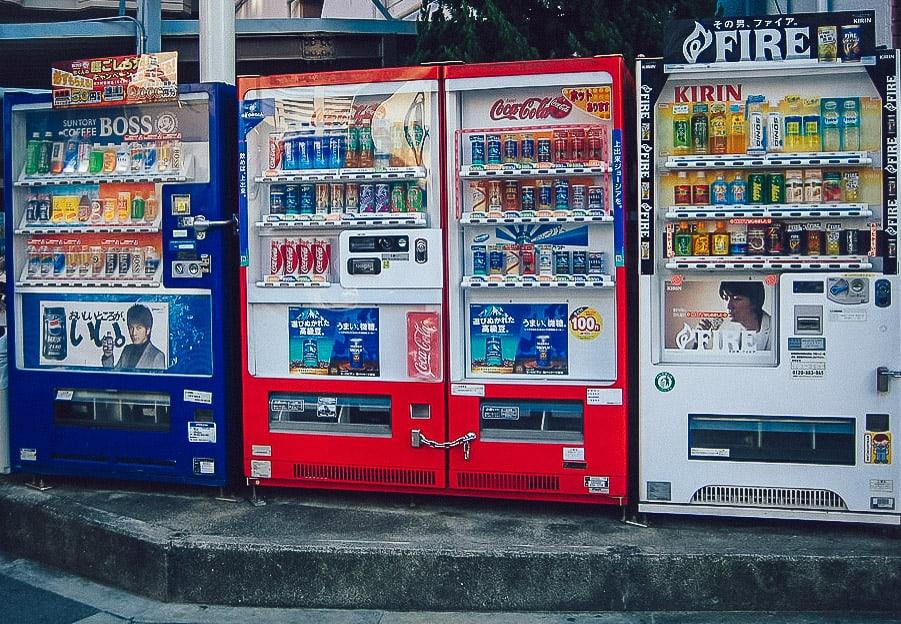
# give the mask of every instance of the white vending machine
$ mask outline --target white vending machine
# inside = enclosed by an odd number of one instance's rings
[[[638,106],[640,454],[639,511],[648,512],[791,518],[894,524],[901,522],[901,474],[893,442],[901,432],[901,297],[897,258],[898,52],[874,49],[873,12],[852,12],[677,22],[669,29],[665,59],[640,59],[637,64]]]

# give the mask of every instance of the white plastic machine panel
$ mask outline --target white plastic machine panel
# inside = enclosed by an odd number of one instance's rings
[[[380,288],[384,289],[399,288],[441,288],[443,277],[443,261],[441,230],[436,229],[347,232],[342,232],[339,238],[340,256],[342,260],[340,268],[340,283],[343,288]]]
[[[455,133],[448,135],[449,241],[449,288],[452,378],[502,383],[559,383],[611,382],[616,379],[616,309],[613,222],[609,165],[612,119],[611,76],[602,72],[448,80],[448,120]],[[551,144],[556,132],[598,141],[605,156],[596,160],[541,155],[542,144]],[[534,166],[523,146],[514,145],[512,162],[507,151],[495,170],[491,165],[491,135],[501,138],[501,150],[509,140],[534,141],[536,150]],[[593,113],[566,98],[573,90],[590,95],[600,103]],[[485,141],[486,167],[474,162],[474,142]],[[505,200],[496,202],[495,194],[504,194]]]
[[[870,511],[873,498],[898,498],[898,466],[893,444],[899,433],[901,388],[889,384],[888,392],[877,392],[877,367],[896,365],[899,356],[898,278],[868,274],[783,275],[778,288],[782,313],[773,346],[779,353],[775,367],[719,366],[658,366],[646,381],[653,386],[642,397],[650,413],[667,413],[667,418],[642,419],[641,501],[686,504],[705,486],[820,489],[838,493],[848,511]]]

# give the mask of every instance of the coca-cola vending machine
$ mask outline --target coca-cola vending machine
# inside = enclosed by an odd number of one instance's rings
[[[445,440],[442,308],[444,276],[439,152],[441,134],[438,110],[439,68],[404,68],[398,69],[279,76],[239,80],[240,116],[242,246],[244,466],[252,484],[350,489],[427,491],[445,487],[443,453],[424,453],[410,446],[414,430],[417,444]]]
[[[452,492],[501,497],[621,504],[627,501],[627,291],[625,261],[624,115],[632,80],[620,56],[600,58],[452,66],[445,68],[446,107],[449,360],[448,444],[460,444],[449,451],[449,487]],[[420,455],[440,456],[431,449],[422,449]]]

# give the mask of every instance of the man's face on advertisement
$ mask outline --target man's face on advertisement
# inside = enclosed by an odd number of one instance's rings
[[[723,298],[725,298],[727,311],[732,319],[736,322],[743,324],[747,327],[746,321],[755,322],[756,318],[749,298],[741,295],[728,295]]]
[[[133,344],[143,344],[149,340],[150,334],[150,329],[142,324],[138,323],[128,324],[128,330]]]

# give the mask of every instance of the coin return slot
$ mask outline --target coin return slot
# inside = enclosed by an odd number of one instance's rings
[[[795,333],[801,335],[822,335],[823,329],[823,325],[822,321],[823,315],[823,308],[819,305],[799,305],[794,308]]]
[[[411,419],[430,419],[430,404],[411,404],[410,408],[411,410]]]

